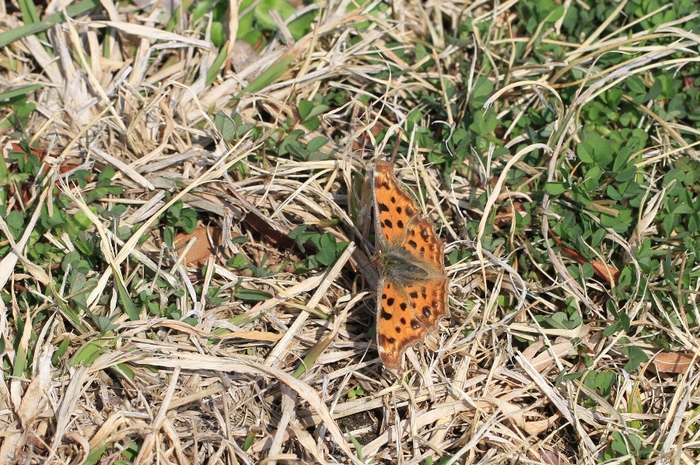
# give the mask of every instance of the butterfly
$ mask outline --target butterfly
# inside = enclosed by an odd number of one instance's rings
[[[449,317],[448,298],[448,284],[443,259],[443,245],[435,232],[432,222],[421,214],[410,194],[401,186],[393,173],[393,162],[378,161],[375,166],[373,174],[373,186],[375,217],[375,233],[378,251],[374,259],[381,271],[377,289],[377,339],[380,358],[387,368],[398,370],[402,368],[402,358],[407,348],[424,339],[426,335],[435,330],[440,319]]]

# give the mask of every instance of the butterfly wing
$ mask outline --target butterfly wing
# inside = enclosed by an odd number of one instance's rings
[[[435,232],[431,221],[426,218],[422,217],[413,219],[408,225],[401,249],[408,253],[412,258],[411,262],[419,264],[424,272],[424,279],[403,279],[404,288],[409,299],[410,307],[414,315],[427,329],[429,333],[437,328],[439,320],[449,316],[448,297],[448,283],[444,263],[444,246]]]
[[[381,161],[375,164],[374,175],[375,233],[378,237],[380,247],[385,248],[391,245],[397,245],[401,243],[405,235],[405,229],[413,217],[419,213],[414,200],[410,195],[398,182],[393,173],[393,163]]]
[[[377,300],[377,322],[378,348],[381,359],[386,367],[392,369],[400,369],[403,355],[407,348],[424,339],[426,335],[432,332],[436,329],[440,319],[449,315],[447,304],[447,292],[448,282],[446,278],[426,281],[420,283],[404,286],[400,286],[383,276],[379,284],[380,293]]]
[[[401,368],[403,354],[408,347],[423,339],[426,333],[426,327],[416,319],[409,306],[409,301],[405,291],[390,280],[383,276],[379,284],[379,294],[377,300],[377,324],[378,350],[383,363],[388,368],[397,370]]]
[[[422,217],[417,217],[409,222],[405,230],[405,235],[402,239],[401,248],[408,253],[415,263],[419,264],[433,275],[445,275],[445,270],[443,258],[444,254],[444,246],[435,232],[432,223],[429,219]]]

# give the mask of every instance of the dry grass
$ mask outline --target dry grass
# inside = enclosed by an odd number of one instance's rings
[[[646,276],[634,257],[645,238],[657,237],[665,187],[651,183],[634,230],[624,236],[607,227],[604,242],[591,253],[603,272],[584,281],[570,273],[575,262],[552,238],[554,224],[563,221],[552,206],[577,200],[550,195],[543,183],[562,181],[559,167],[571,161],[581,137],[581,111],[631,75],[643,76],[696,60],[699,37],[681,29],[690,17],[642,32],[598,30],[581,43],[563,43],[564,55],[527,66],[513,66],[513,54],[535,54],[542,41],[509,34],[519,23],[514,4],[408,3],[395,10],[346,11],[346,4],[327,4],[312,32],[295,42],[283,22],[263,52],[238,62],[246,50],[232,44],[236,69],[220,72],[210,85],[206,78],[218,53],[208,40],[207,18],[165,32],[156,7],[133,11],[105,1],[105,9],[47,29],[51,53],[35,34],[0,49],[0,88],[40,83],[29,99],[37,104],[24,132],[45,154],[46,175],[13,186],[6,211],[22,211],[26,219],[18,238],[0,218],[7,254],[0,260],[0,332],[4,341],[0,412],[0,463],[268,463],[593,463],[633,463],[635,454],[604,455],[624,441],[631,451],[650,447],[643,463],[696,463],[699,425],[696,416],[698,332],[684,315],[695,312],[696,278],[678,282],[677,308],[669,308],[650,288],[673,285],[661,276]],[[398,136],[404,141],[396,167],[402,180],[415,191],[446,242],[452,318],[422,346],[408,352],[405,376],[399,379],[379,363],[373,336],[376,272],[369,259],[373,255],[371,197],[366,179],[373,162],[391,150]],[[428,157],[436,152],[419,145],[420,130],[444,125],[443,138],[467,116],[466,104],[480,75],[489,78],[496,90],[487,103],[508,126],[498,126],[507,156],[477,151],[442,173]],[[649,114],[639,127],[654,130],[656,151],[645,151],[637,167],[650,178],[676,160],[695,158],[696,129]],[[197,210],[201,233],[184,256],[163,245],[163,217],[178,202]],[[349,244],[331,264],[305,273],[294,268],[318,251],[310,239],[300,251],[291,232],[300,224]],[[84,230],[32,237],[39,223],[62,205],[59,193],[71,204],[66,213],[92,224]],[[533,141],[516,124],[533,109],[549,105],[556,116],[547,144]],[[278,156],[277,148],[295,128],[302,143],[324,136],[323,157]],[[323,101],[334,92],[347,97],[322,113],[319,126],[311,131],[300,125],[299,101]],[[220,109],[254,128],[225,141],[214,122]],[[579,308],[583,319],[571,329],[549,327],[537,316],[551,316],[565,308]],[[631,269],[635,280],[628,298],[621,299],[610,276],[613,264]],[[477,26],[469,41],[446,41],[443,27],[468,20]],[[60,252],[55,262],[33,263],[28,249],[38,242],[50,243]],[[97,172],[115,169],[111,183],[124,191],[88,198],[100,187]],[[612,50],[632,57],[617,67],[597,68],[598,59]],[[517,232],[513,217],[534,200],[533,222]],[[630,331],[602,332],[615,321],[610,306],[633,322]],[[628,374],[629,346],[643,351],[651,360]],[[603,373],[615,378],[606,395],[583,381]],[[436,96],[446,109],[441,123],[427,110],[426,95]],[[403,55],[426,41],[437,47],[413,63]],[[0,32],[18,27],[21,14],[0,12]],[[200,248],[213,234],[205,226],[221,229],[221,247]],[[507,180],[517,170],[531,179],[518,191]],[[5,161],[20,133],[2,133]],[[649,335],[664,334],[675,343],[667,353]],[[255,90],[253,84],[277,67],[280,75]],[[688,253],[669,245],[668,254],[677,265]],[[89,260],[66,263],[62,256],[77,251]],[[587,212],[612,211],[603,202],[585,206]],[[81,186],[75,179],[77,169],[92,173]],[[412,110],[426,108],[413,130]],[[227,267],[232,256],[250,267]],[[652,36],[669,38],[666,46],[655,45]],[[119,216],[102,212],[123,205]],[[574,86],[573,99],[559,94]]]

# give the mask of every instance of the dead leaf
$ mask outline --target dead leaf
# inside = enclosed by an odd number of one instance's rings
[[[692,353],[668,352],[661,352],[651,361],[658,373],[669,373],[674,374],[686,372],[692,365],[696,364],[697,360],[696,354]]]
[[[198,227],[192,234],[178,233],[173,242],[179,256],[187,250],[187,254],[184,263],[187,265],[201,266],[206,263],[209,257],[216,252],[216,248],[222,246],[222,234],[221,229],[215,226]],[[186,246],[192,238],[196,238],[196,242],[188,249]]]

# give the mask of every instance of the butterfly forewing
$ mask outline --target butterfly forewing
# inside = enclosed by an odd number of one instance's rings
[[[374,192],[376,223],[376,229],[375,234],[382,236],[387,244],[392,245],[400,243],[405,235],[405,231],[411,219],[419,213],[414,201],[410,195],[399,185],[393,174],[393,163],[387,162],[377,162],[374,173]]]

